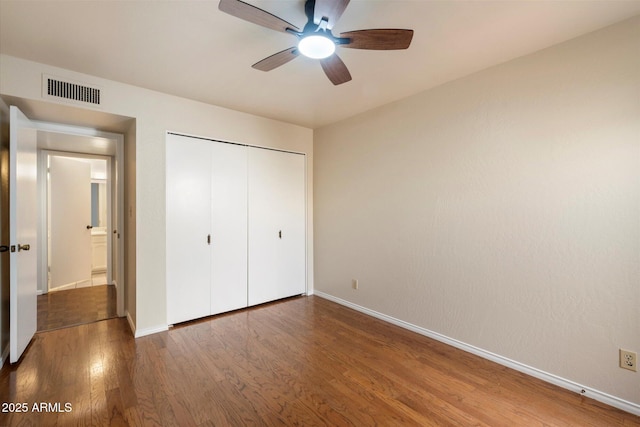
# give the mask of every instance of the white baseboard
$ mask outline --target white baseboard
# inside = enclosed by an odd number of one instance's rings
[[[77,287],[77,283],[81,283],[79,282],[72,282],[74,283],[70,283],[53,288],[50,288],[49,291],[52,292],[65,290],[74,289]]]
[[[2,352],[2,353],[0,356],[0,370],[4,365],[5,361],[8,359],[9,351],[9,343],[7,343],[7,344]]]
[[[169,326],[165,325],[161,325],[152,327],[153,328],[136,329],[136,326],[131,317],[131,313],[127,312],[127,322],[129,322],[129,326],[134,338],[138,338],[143,337],[146,335],[156,334],[159,332],[169,331]]]
[[[130,314],[131,313],[127,311],[126,316],[127,320],[133,335],[135,336],[136,331],[135,324],[132,319]]]
[[[132,331],[134,332],[134,337],[137,338],[165,331],[169,330],[168,329],[168,325],[160,325],[155,327],[140,329],[135,329],[135,327],[132,327]],[[132,326],[132,324],[131,320],[129,320],[130,326]],[[128,319],[130,319],[129,315],[128,317],[127,315]]]
[[[337,303],[363,313],[436,340],[510,368],[593,399],[624,411],[640,416],[640,405],[571,381],[499,355],[465,343],[430,330],[412,324],[378,312],[337,297],[315,290],[314,295]]]

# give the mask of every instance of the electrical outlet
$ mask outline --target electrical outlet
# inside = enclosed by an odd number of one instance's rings
[[[638,353],[622,349],[619,349],[619,358],[620,358],[619,362],[621,368],[626,369],[637,372],[637,354]]]
[[[352,279],[352,288],[356,290],[358,289],[358,280],[356,279]]]

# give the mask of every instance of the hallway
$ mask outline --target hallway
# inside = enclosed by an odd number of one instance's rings
[[[116,291],[114,285],[100,285],[46,293],[37,297],[37,331],[39,332],[94,322],[111,318],[117,317]]]

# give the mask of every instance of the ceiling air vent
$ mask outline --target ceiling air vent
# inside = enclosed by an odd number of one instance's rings
[[[101,89],[97,87],[93,87],[75,82],[67,81],[43,74],[43,97],[60,100],[65,100],[69,102],[86,105],[101,106]]]

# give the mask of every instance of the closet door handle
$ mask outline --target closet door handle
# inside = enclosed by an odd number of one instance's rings
[[[209,233],[207,236],[207,244],[210,245],[211,243],[211,236]]]
[[[279,238],[282,239],[282,231],[280,230],[278,234],[279,234]]]
[[[0,252],[5,252],[9,251],[9,246],[3,245],[1,246],[0,247]]]

